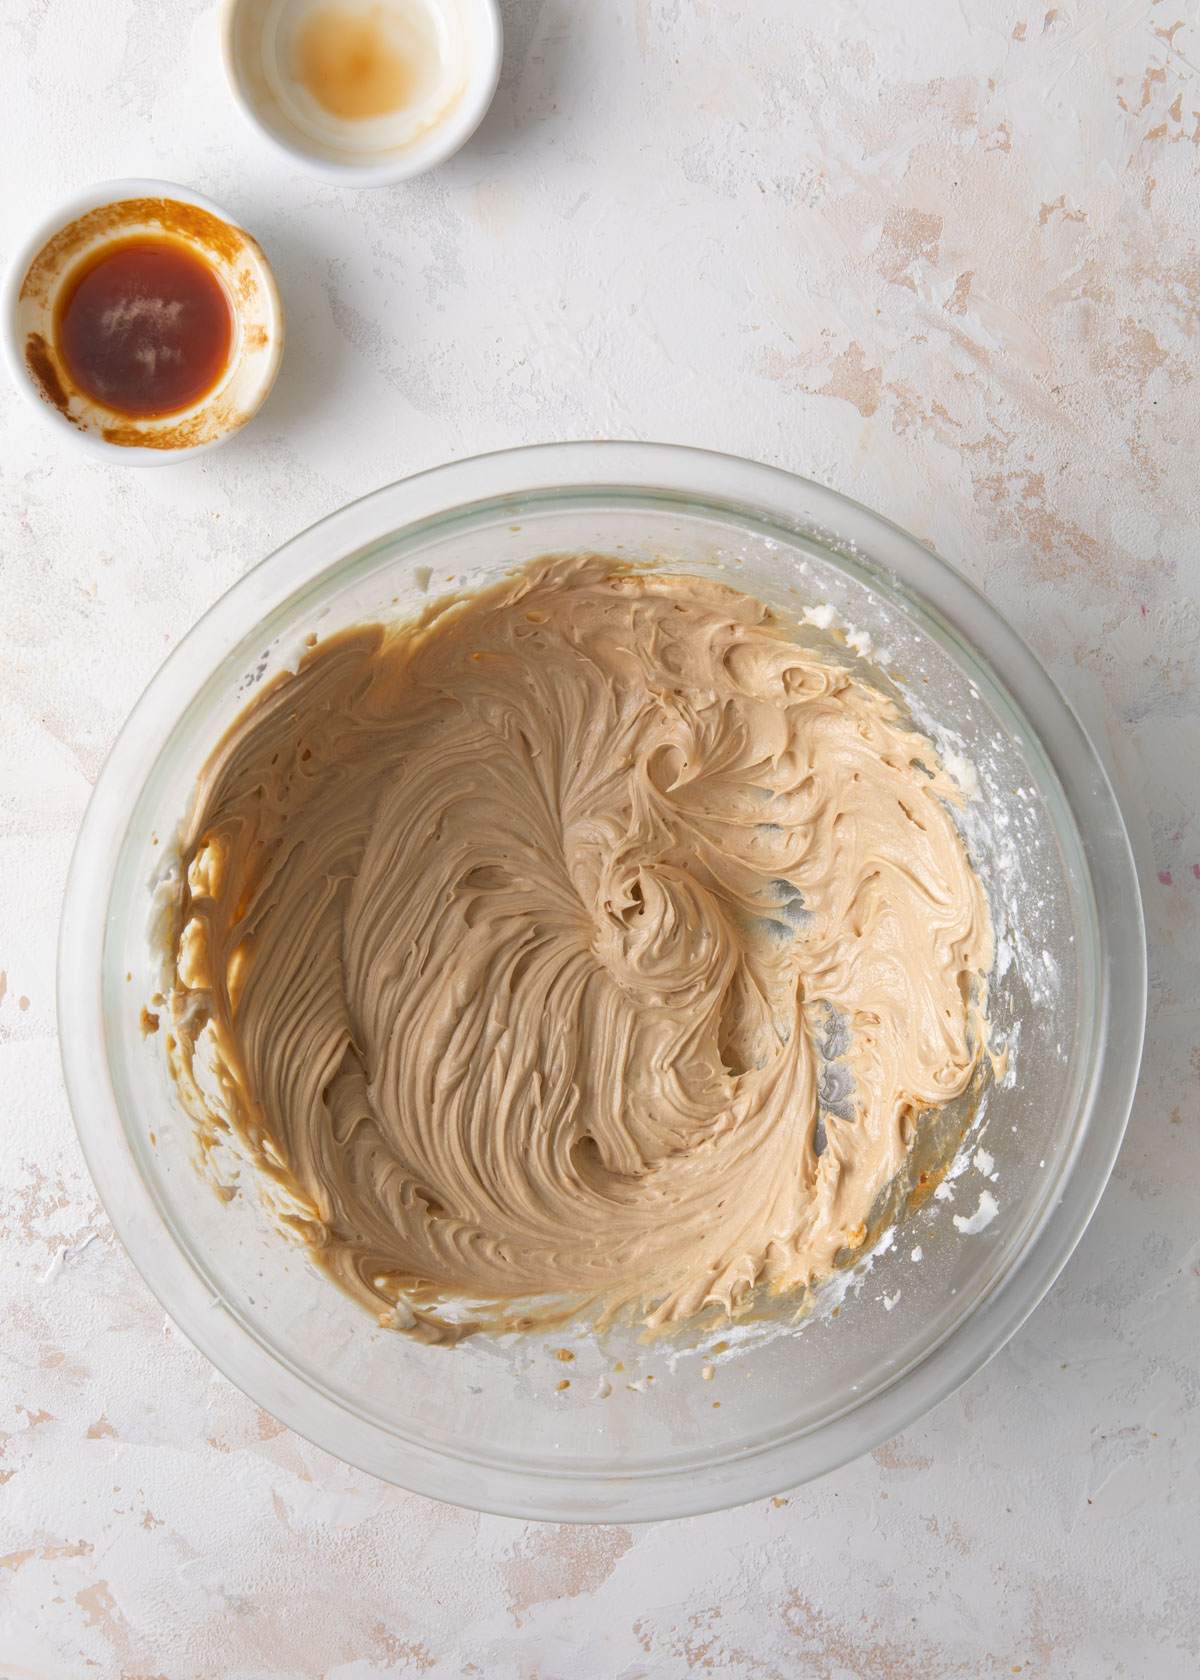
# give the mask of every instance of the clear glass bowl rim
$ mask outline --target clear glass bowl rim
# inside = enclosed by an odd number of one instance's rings
[[[998,1351],[1040,1301],[1079,1242],[1110,1174],[1132,1105],[1145,1024],[1147,955],[1136,874],[1119,807],[1097,755],[1066,699],[1015,630],[962,574],[892,523],[835,491],[763,463],[675,445],[599,441],[536,445],[456,461],[389,485],[340,509],[292,538],[233,585],[181,640],[136,703],[97,780],[76,843],[63,904],[57,969],[60,1046],[68,1095],[85,1160],[117,1234],[169,1316],[227,1377],[282,1422],[337,1456],[418,1492],[502,1514],[563,1520],[634,1520],[707,1511],[779,1490],[827,1472],[895,1435],[953,1391]],[[1081,839],[1093,895],[1100,973],[1094,1058],[1080,1098],[1068,1165],[1060,1180],[1054,1215],[1035,1224],[1005,1277],[948,1337],[888,1385],[803,1436],[765,1444],[703,1477],[670,1469],[657,1476],[624,1511],[615,1477],[597,1477],[609,1494],[602,1512],[577,1508],[586,1477],[554,1470],[475,1468],[477,1484],[466,1497],[444,1454],[408,1443],[398,1467],[394,1437],[314,1388],[226,1313],[214,1314],[208,1284],[167,1227],[137,1166],[109,1073],[101,985],[103,951],[114,873],[137,792],[184,711],[203,700],[196,671],[213,676],[263,622],[394,534],[460,519],[480,503],[510,504],[515,517],[524,499],[607,495],[664,498],[777,527],[782,535],[836,533],[860,575],[885,577],[914,599],[927,623],[986,663],[986,673],[1007,697],[1057,778]]]

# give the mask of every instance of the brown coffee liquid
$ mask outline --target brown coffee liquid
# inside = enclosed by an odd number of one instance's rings
[[[158,418],[184,410],[203,398],[218,382],[228,366],[233,339],[233,312],[222,281],[204,259],[181,241],[139,235],[107,246],[93,257],[74,280],[59,307],[55,334],[58,353],[71,380],[87,395],[116,413],[137,418]]]
[[[342,120],[357,121],[378,118],[400,110],[411,99],[418,77],[416,64],[398,50],[385,25],[382,9],[378,4],[371,11],[359,14],[344,11],[335,6],[320,7],[308,14],[296,42],[296,77],[323,109]]]

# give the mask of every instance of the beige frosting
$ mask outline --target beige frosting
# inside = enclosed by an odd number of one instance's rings
[[[499,1323],[551,1291],[667,1325],[712,1304],[735,1311],[761,1283],[782,1292],[817,1278],[864,1239],[872,1206],[905,1162],[922,1113],[966,1091],[980,1057],[977,1017],[993,947],[987,902],[946,805],[959,799],[927,740],[905,727],[892,703],[824,652],[802,645],[762,603],[705,580],[629,570],[598,556],[542,561],[488,591],[433,607],[417,625],[356,628],[321,644],[248,706],[204,769],[186,839],[174,930],[169,1060],[192,1110],[234,1129],[307,1212],[303,1230],[323,1264],[353,1294],[421,1335],[448,1335],[440,1305],[468,1299]]]

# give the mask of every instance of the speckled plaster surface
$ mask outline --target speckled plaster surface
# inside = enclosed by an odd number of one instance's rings
[[[0,826],[0,1673],[9,1680],[486,1676],[488,1680],[673,1680],[709,1673],[745,1680],[938,1680],[961,1675],[1184,1680],[1200,1672],[1200,1197],[1200,26],[1184,0],[1030,6],[1010,0],[722,0],[506,0],[506,65],[495,107],[470,147],[432,177],[360,197],[289,174],[242,125],[222,92],[211,6],[1,0],[2,237],[9,246],[54,198],[93,178],[143,173],[186,181],[225,203],[268,248],[290,317],[279,385],[259,420],[222,453],[139,477],[76,459],[1,392]],[[1150,937],[1151,1013],[1145,1069],[1119,1167],[1081,1247],[1045,1303],[993,1364],[906,1435],[814,1486],[728,1514],[637,1529],[568,1530],[477,1516],[409,1496],[341,1466],[259,1413],[168,1325],[105,1223],[76,1147],[58,1070],[53,999],[55,921],[73,833],[105,751],[146,678],[200,612],[266,550],[351,497],[439,460],[517,442],[607,434],[699,443],[791,467],[868,502],[960,564],[1016,622],[1076,703],[1114,776],[1136,850]]]

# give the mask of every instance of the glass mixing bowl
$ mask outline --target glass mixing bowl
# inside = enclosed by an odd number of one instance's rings
[[[958,573],[900,530],[834,492],[765,466],[687,449],[614,442],[552,445],[464,460],[380,490],[300,534],[236,584],[180,643],[137,704],[101,774],[81,828],[65,898],[59,952],[59,1019],[67,1088],[86,1160],[117,1232],[165,1310],[226,1375],[277,1418],[341,1458],[407,1488],[481,1510],[545,1519],[633,1521],[707,1511],[773,1493],[829,1470],[897,1433],[978,1369],[1017,1328],[1055,1278],[1083,1231],[1109,1174],[1130,1108],[1144,1028],[1145,960],[1138,888],[1120,813],[1094,750],[1057,688],[1008,624]],[[1010,1045],[1010,1075],[992,1085],[943,1190],[833,1284],[820,1309],[782,1333],[686,1329],[672,1339],[642,1342],[632,1330],[597,1338],[569,1326],[556,1333],[429,1348],[377,1325],[269,1222],[244,1174],[241,1193],[222,1201],[193,1164],[192,1128],[166,1077],[160,1040],[142,1035],[139,1011],[154,989],[153,886],[205,759],[256,685],[297,661],[309,632],[409,612],[446,590],[483,584],[532,556],[589,549],[722,577],[790,612],[826,604],[881,666],[961,779],[979,781],[963,827],[994,904],[999,952],[990,998],[997,1036]]]

